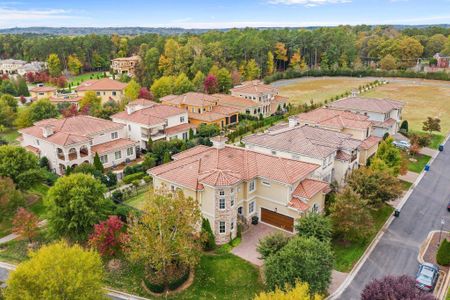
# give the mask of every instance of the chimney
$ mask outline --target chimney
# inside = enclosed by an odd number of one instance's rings
[[[54,131],[53,132],[53,127],[49,125],[45,125],[47,126],[42,127],[43,132],[43,136],[46,138],[52,135],[53,135]]]
[[[211,139],[214,148],[221,149],[225,148],[225,144],[228,140],[228,138],[224,136],[218,136],[211,138]]]
[[[289,128],[292,128],[298,125],[298,122],[297,117],[293,116],[292,116],[288,118],[288,124]]]
[[[129,115],[135,112],[135,108],[134,105],[127,105],[126,108],[127,114]]]

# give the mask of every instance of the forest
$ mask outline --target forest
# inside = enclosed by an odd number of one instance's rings
[[[414,66],[419,58],[432,61],[432,56],[436,53],[450,54],[450,28],[436,26],[398,29],[392,26],[359,26],[324,27],[313,29],[234,29],[226,31],[217,31],[213,30],[196,34],[189,33],[166,35],[152,33],[135,35],[99,35],[93,34],[73,36],[62,35],[12,34],[0,35],[0,58],[47,61],[51,54],[57,54],[64,69],[70,69],[70,60],[80,61],[81,66],[80,71],[109,71],[110,59],[138,54],[142,59],[137,71],[137,81],[143,86],[150,86],[154,80],[163,76],[177,76],[183,72],[191,81],[199,71],[203,74],[215,73],[210,69],[227,69],[233,76],[233,71],[244,79],[261,78],[279,71],[290,69],[303,71],[311,69],[332,70],[353,70],[380,67],[385,70],[404,69]]]

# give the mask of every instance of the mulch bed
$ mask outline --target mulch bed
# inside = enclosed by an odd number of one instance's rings
[[[436,254],[438,250],[439,246],[439,232],[435,232],[432,237],[430,243],[423,256],[423,258],[425,262],[429,262],[435,264],[437,264],[436,259]],[[443,239],[447,238],[447,240],[450,240],[450,234],[443,232],[441,236],[441,243]],[[443,266],[439,265],[440,269],[446,273],[448,273],[450,268],[450,266]]]

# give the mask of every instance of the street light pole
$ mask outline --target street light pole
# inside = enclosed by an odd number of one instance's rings
[[[440,222],[441,226],[439,236],[439,240],[438,245],[440,245],[442,232],[443,231],[443,227],[445,223],[444,218],[442,217]]]

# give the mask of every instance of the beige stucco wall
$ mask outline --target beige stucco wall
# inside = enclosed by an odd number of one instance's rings
[[[114,91],[109,90],[107,91],[93,91],[96,93],[97,97],[100,97],[101,99],[102,104],[103,104],[111,99],[110,98],[117,102],[119,102],[122,98],[124,94],[122,90],[118,90]],[[78,91],[77,93],[80,97],[84,97],[86,91]],[[112,95],[115,91],[116,95]]]

